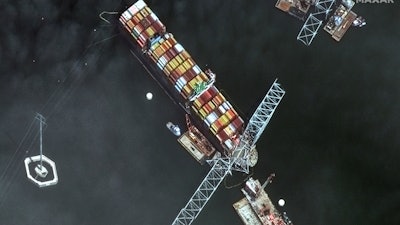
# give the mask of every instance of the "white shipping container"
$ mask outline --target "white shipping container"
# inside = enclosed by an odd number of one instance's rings
[[[162,70],[164,68],[167,63],[167,61],[164,56],[164,55],[160,57],[158,61],[159,65],[160,64]]]
[[[179,53],[183,51],[184,49],[182,45],[178,43],[174,46],[175,48],[175,50]]]
[[[227,111],[226,110],[223,106],[224,105],[220,105],[218,108],[221,113],[223,114]]]
[[[233,147],[233,142],[229,139],[224,142],[224,143],[228,148],[229,149],[233,149],[234,145]]]
[[[179,92],[180,90],[181,92],[181,89],[185,86],[187,82],[185,78],[183,77],[181,77],[177,80],[176,85],[178,85],[180,88]]]
[[[133,16],[138,13],[138,10],[136,6],[134,5],[132,5],[127,11]]]
[[[229,110],[231,107],[232,106],[228,103],[230,102],[225,101],[221,106],[226,110]]]
[[[130,11],[125,11],[122,15],[126,21],[130,20],[132,17],[132,15],[128,12]]]
[[[154,20],[154,21],[158,21],[159,20],[157,16],[152,12],[150,15]]]
[[[136,9],[140,10],[146,6],[147,6],[145,2],[142,0],[137,1],[134,5],[138,8]]]
[[[201,73],[201,69],[197,66],[199,65],[195,65],[193,68],[193,70],[197,73],[195,74],[200,74]]]
[[[209,128],[211,125],[211,124],[215,122],[218,118],[217,114],[214,112],[212,112],[212,113],[208,115],[205,119],[205,121]]]

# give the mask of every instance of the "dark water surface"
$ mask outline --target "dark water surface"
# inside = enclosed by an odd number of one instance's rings
[[[103,10],[122,10],[134,1],[65,1],[36,0],[32,1],[10,1],[0,4],[0,17],[3,22],[0,29],[0,169],[2,176],[0,182],[0,225],[121,225],[132,224],[153,225],[170,224],[208,171],[209,167],[200,165],[185,152],[165,126],[166,121],[173,121],[184,127],[184,112],[169,99],[128,50],[128,42],[119,35],[117,29],[99,20],[98,15]],[[224,90],[232,102],[248,119],[276,77],[287,92],[271,121],[257,145],[260,158],[254,170],[254,177],[263,181],[274,171],[278,177],[266,189],[275,203],[281,197],[286,200],[286,205],[278,210],[286,211],[295,225],[311,225],[400,224],[400,177],[399,173],[400,147],[400,24],[400,4],[357,4],[353,10],[367,19],[368,25],[361,29],[351,28],[339,44],[321,29],[312,45],[308,47],[297,41],[296,37],[302,23],[275,8],[273,1],[243,1],[236,0],[214,1],[147,1],[148,4],[203,69],[207,65],[217,73],[217,86]],[[27,150],[29,155],[38,155],[39,147],[37,139],[20,142],[36,112],[40,112],[48,118],[44,139],[44,154],[57,162],[60,180],[57,186],[39,190],[26,179],[22,161]],[[199,225],[242,224],[231,205],[242,197],[239,188],[226,190],[222,185],[193,224]],[[153,101],[147,101],[144,96],[150,90],[154,95]],[[16,156],[12,164],[7,167],[14,152]]]

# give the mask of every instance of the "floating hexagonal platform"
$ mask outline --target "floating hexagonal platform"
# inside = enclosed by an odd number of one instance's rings
[[[54,185],[58,183],[58,178],[56,166],[55,162],[50,159],[44,155],[36,155],[38,156],[29,157],[25,158],[24,162],[27,176],[29,180],[30,180],[34,183],[40,188]],[[51,170],[48,169],[51,168]],[[50,180],[49,178],[50,175]]]

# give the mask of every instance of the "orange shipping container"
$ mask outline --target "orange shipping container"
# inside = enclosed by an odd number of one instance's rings
[[[230,119],[228,120],[233,121],[237,116],[238,118],[238,115],[234,110],[233,108],[225,112],[225,115]]]
[[[222,104],[222,103],[226,101],[223,95],[221,94],[223,93],[218,93],[212,100],[216,106],[218,106]]]

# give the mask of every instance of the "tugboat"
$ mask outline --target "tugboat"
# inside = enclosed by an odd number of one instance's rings
[[[176,136],[180,136],[181,134],[181,132],[179,126],[172,123],[173,122],[168,122],[166,125],[169,130]]]

